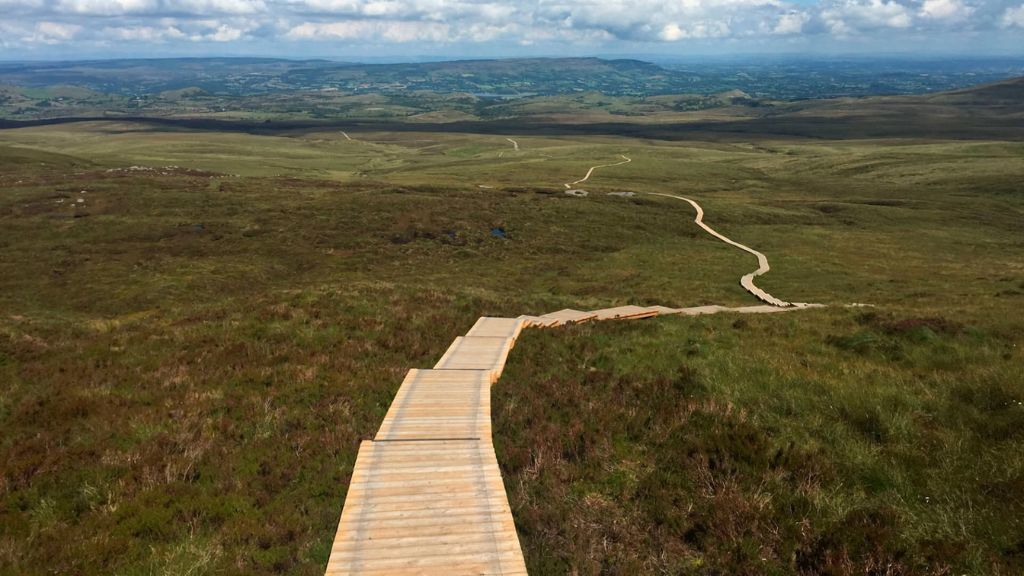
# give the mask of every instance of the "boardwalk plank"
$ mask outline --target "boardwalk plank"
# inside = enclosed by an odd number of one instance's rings
[[[521,550],[492,446],[489,441],[461,441],[385,442],[363,442],[358,457],[326,572],[330,575],[355,574],[445,574],[454,576],[488,574],[526,574]]]
[[[645,318],[658,315],[658,311],[643,307],[632,305],[628,305],[592,311],[594,312],[596,320],[633,319]]]
[[[690,316],[710,314],[716,314],[720,312],[728,311],[729,309],[725,307],[717,305],[709,305],[705,306],[700,306],[680,309],[680,314]]]
[[[427,370],[415,369],[408,372],[392,403],[375,439],[379,441],[445,439],[491,439],[490,409],[490,395],[491,373],[486,370]]]
[[[653,311],[658,313],[658,315],[670,315],[679,314],[681,311],[681,309],[667,307],[665,306],[657,305],[655,306],[649,306],[645,308],[648,310]]]
[[[493,337],[470,337],[457,337],[453,343],[434,367],[435,370],[487,370],[491,372],[492,382],[497,380],[503,369],[509,352],[514,342],[511,338]]]
[[[523,315],[518,317],[518,318],[522,320],[524,324],[524,328],[531,327],[545,327],[543,328],[558,326],[559,320],[550,318],[546,318],[539,316]]]
[[[524,325],[524,320],[520,318],[509,318],[481,317],[467,333],[466,336],[473,337],[496,337],[509,338],[513,340],[517,339]]]
[[[569,323],[575,323],[584,322],[596,318],[596,313],[581,311],[567,308],[540,316],[541,319],[555,322],[554,326],[560,326]]]

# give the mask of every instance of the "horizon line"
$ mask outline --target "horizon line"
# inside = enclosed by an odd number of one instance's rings
[[[538,55],[474,57],[470,55],[425,56],[408,58],[384,56],[349,60],[326,56],[291,57],[287,56],[222,54],[167,56],[124,56],[29,58],[0,58],[0,64],[48,62],[150,61],[223,59],[224,60],[269,60],[299,62],[326,62],[355,65],[415,64],[427,63],[548,60],[636,60],[651,63],[658,62],[716,60],[786,60],[799,61],[874,60],[932,61],[1017,60],[1024,62],[1024,53],[1014,54],[996,52],[990,53],[964,54],[956,52],[923,54],[911,52],[839,52],[831,54],[811,54],[796,52],[762,53],[744,53],[701,54],[687,55],[668,55],[649,53],[623,53],[619,54],[597,53],[589,55]]]

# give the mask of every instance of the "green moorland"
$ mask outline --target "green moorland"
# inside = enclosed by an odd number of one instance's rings
[[[703,142],[597,136],[517,136],[521,150],[495,134],[362,131],[349,140],[336,129],[253,135],[110,122],[0,130],[0,574],[322,574],[360,440],[373,436],[406,369],[429,366],[478,317],[627,304],[753,304],[736,282],[754,259],[701,233],[687,204],[643,192],[681,193],[699,201],[716,229],[769,255],[773,270],[759,284],[782,298],[836,306],[765,317],[667,318],[524,332],[494,393],[495,442],[529,569],[534,574],[1019,574],[1024,568],[1024,229],[1024,143],[1000,140],[727,138]],[[562,186],[622,153],[634,162],[594,172],[587,198],[567,197]]]

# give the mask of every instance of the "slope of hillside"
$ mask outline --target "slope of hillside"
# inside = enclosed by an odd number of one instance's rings
[[[929,102],[989,107],[996,106],[1005,106],[1016,108],[1018,112],[1024,108],[1024,76],[1007,80],[938,94],[923,98]]]
[[[1017,139],[1024,137],[1024,129],[1019,121],[1024,117],[1024,77],[950,92],[927,95],[880,97],[810,101],[781,106],[764,117],[737,125],[739,131],[819,137],[886,138],[994,138]]]

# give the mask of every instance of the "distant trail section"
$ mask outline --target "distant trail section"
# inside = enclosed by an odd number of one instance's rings
[[[353,139],[344,131],[340,131],[342,135],[346,138],[346,140],[352,141]]]
[[[564,184],[566,189],[571,189],[575,185],[587,181],[596,169],[616,166],[631,163],[632,159],[624,155],[620,155],[624,160],[620,162],[611,164],[601,165],[591,167],[583,178],[574,182]]]
[[[704,211],[700,205],[691,199],[681,196],[661,193],[649,192],[650,195],[667,197],[688,202],[696,211],[694,222],[708,233],[718,239],[753,255],[758,259],[758,266],[756,270],[741,277],[740,283],[743,288],[755,297],[769,305],[780,308],[802,308],[814,305],[800,303],[792,303],[777,298],[755,285],[754,278],[770,271],[770,266],[766,256],[762,253],[747,246],[737,242],[719,233],[703,222]],[[573,186],[589,180],[596,169],[618,166],[632,162],[632,159],[624,155],[619,155],[624,160],[616,163],[594,166],[590,168],[582,179],[564,185],[567,190],[574,192],[580,192],[579,196],[586,196],[586,192],[581,190],[573,190]],[[511,142],[518,148],[518,144],[512,138],[505,138]],[[480,188],[487,188],[481,184]]]
[[[514,151],[519,151],[520,149],[519,143],[515,140],[511,138],[506,138],[506,140],[510,142],[513,146]]]
[[[743,276],[740,281],[741,286],[757,298],[773,306],[782,307],[803,306],[780,300],[756,286],[753,279],[768,272],[770,268],[767,258],[764,254],[747,246],[734,241],[719,233],[703,222],[703,208],[693,200],[680,196],[652,192],[648,194],[681,200],[689,203],[696,211],[695,223],[711,235],[724,242],[756,256],[758,260],[759,266],[757,270]]]

